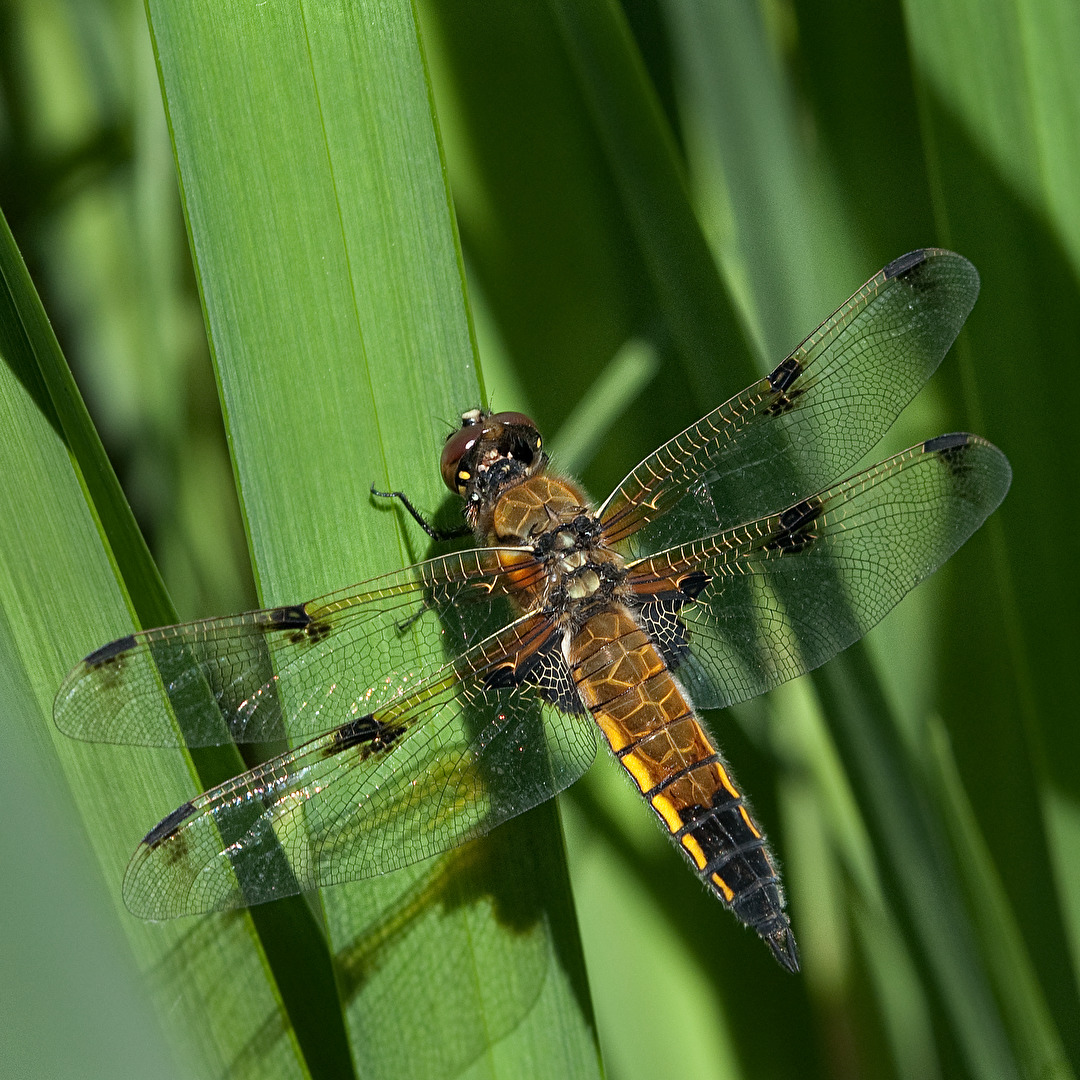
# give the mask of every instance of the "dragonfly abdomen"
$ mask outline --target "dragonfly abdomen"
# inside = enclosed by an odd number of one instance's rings
[[[737,917],[752,928],[770,945],[780,962],[791,971],[798,969],[798,959],[775,863],[762,832],[755,823],[720,754],[704,728],[686,694],[628,608],[615,606],[591,617],[568,645],[568,659],[579,691],[616,756],[701,879]]]

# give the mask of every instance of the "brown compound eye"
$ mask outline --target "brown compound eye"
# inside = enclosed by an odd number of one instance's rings
[[[531,418],[524,414],[517,412],[503,412],[490,415],[487,419],[487,424],[491,426],[497,425],[510,426],[524,426],[536,430],[536,424]]]
[[[471,476],[461,465],[462,460],[482,438],[492,440],[492,451],[531,464],[538,459],[542,451],[541,438],[534,422],[526,415],[516,412],[506,412],[485,415],[479,409],[463,414],[461,428],[451,434],[447,440],[441,456],[440,469],[444,482],[451,491],[464,496]]]
[[[447,439],[441,456],[440,469],[444,482],[452,492],[463,495],[468,477],[459,477],[459,467],[461,459],[484,434],[486,427],[485,418],[479,409],[463,414],[461,428],[451,434]]]

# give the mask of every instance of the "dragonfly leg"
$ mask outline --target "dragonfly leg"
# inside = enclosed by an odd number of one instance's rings
[[[473,531],[467,526],[446,530],[438,529],[431,525],[413,505],[406,495],[400,491],[379,491],[373,484],[370,489],[372,495],[381,498],[395,498],[401,501],[405,508],[427,535],[437,542],[443,542],[464,537]]]

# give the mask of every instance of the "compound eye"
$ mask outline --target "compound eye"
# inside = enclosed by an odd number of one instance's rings
[[[440,470],[444,482],[451,491],[457,494],[463,494],[469,477],[460,475],[460,463],[462,458],[484,434],[485,426],[481,422],[462,427],[448,438],[441,455]]]
[[[488,423],[493,426],[497,424],[505,426],[524,426],[536,430],[536,424],[531,418],[524,414],[517,412],[503,412],[492,414],[488,419]]]

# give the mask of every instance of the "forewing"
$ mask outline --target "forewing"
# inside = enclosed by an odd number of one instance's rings
[[[372,712],[209,791],[174,811],[146,836],[129,864],[124,883],[125,902],[134,914],[153,920],[253,904],[318,886],[381,874],[449,849],[546,800],[581,776],[594,758],[597,737],[589,715],[563,714],[544,704],[533,681],[512,682],[504,677],[507,660],[535,654],[552,630],[544,620],[524,618],[480,644],[411,690]]]
[[[639,555],[770,513],[830,483],[868,452],[937,368],[975,302],[979,281],[974,267],[958,254],[929,248],[898,258],[864,285],[766,378],[762,379],[660,447],[628,474],[601,509],[605,537],[614,544],[654,521],[631,544]]]
[[[864,635],[914,586],[928,576],[965,542],[1002,500],[1012,478],[1008,462],[998,449],[976,435],[945,435],[907,450],[778,514],[661,553],[631,565],[629,581],[649,611],[657,611],[662,646],[677,666],[677,672],[698,707],[724,707],[756,695],[815,668]]]
[[[142,745],[216,745],[226,741],[261,742],[285,736],[304,738],[330,730],[403,694],[431,671],[511,620],[503,573],[497,566],[497,549],[476,549],[444,556],[307,603],[144,631],[124,637],[90,654],[68,675],[54,702],[54,721],[65,734],[88,741]],[[162,707],[165,693],[172,711]]]

